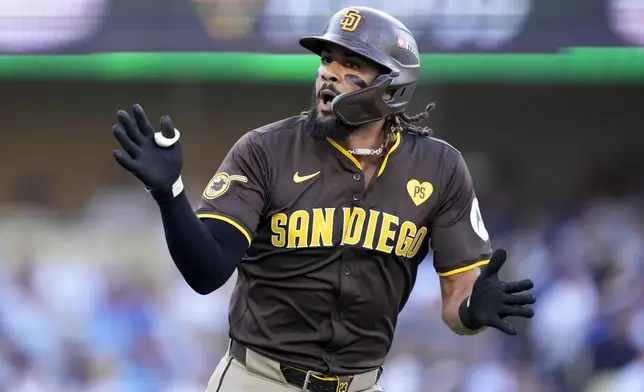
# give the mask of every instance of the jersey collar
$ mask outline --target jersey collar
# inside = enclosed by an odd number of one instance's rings
[[[396,135],[396,139],[393,145],[389,150],[385,156],[377,173],[377,176],[379,176],[383,173],[386,166],[388,162],[390,155],[399,147],[402,142],[402,133],[398,132]],[[355,166],[361,170],[363,169],[359,161],[351,154],[345,149],[332,139],[327,137],[327,141],[336,149],[343,155],[349,159]]]

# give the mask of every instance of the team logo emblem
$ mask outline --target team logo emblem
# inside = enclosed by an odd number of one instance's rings
[[[345,12],[344,17],[340,22],[341,30],[349,32],[354,32],[357,28],[361,21],[361,16],[358,10],[354,9],[350,9]]]
[[[204,198],[211,200],[219,197],[225,193],[230,187],[231,182],[238,181],[246,183],[248,181],[247,177],[238,175],[229,175],[223,172],[215,175],[209,183],[205,190],[203,194]]]
[[[474,198],[471,209],[470,215],[470,219],[472,227],[476,234],[484,241],[488,241],[489,237],[489,234],[484,224],[480,210],[479,205],[478,199]]]
[[[427,201],[433,192],[433,186],[431,183],[427,182],[420,183],[417,179],[411,179],[407,184],[407,191],[415,205],[418,206]]]

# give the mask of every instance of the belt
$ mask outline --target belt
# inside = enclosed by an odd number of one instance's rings
[[[354,376],[350,375],[342,376],[325,376],[317,372],[304,370],[288,365],[280,364],[280,369],[287,382],[292,385],[302,389],[302,391],[319,392],[347,392],[352,380]],[[231,343],[230,353],[233,358],[245,366],[246,366],[246,347],[240,343],[233,340]],[[378,373],[378,378],[380,377],[381,369]]]

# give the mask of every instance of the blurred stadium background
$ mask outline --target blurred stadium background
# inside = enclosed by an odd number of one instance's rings
[[[416,34],[422,54],[423,78],[410,113],[433,101],[438,105],[427,125],[463,152],[471,169],[494,247],[506,247],[511,253],[505,277],[534,279],[539,296],[535,316],[513,339],[490,330],[476,337],[457,337],[441,323],[439,285],[430,260],[422,264],[414,293],[400,317],[395,342],[381,381],[387,392],[644,392],[644,375],[644,2],[640,0],[398,0],[330,1],[289,0],[0,0],[0,135],[0,368],[0,390],[12,392],[201,392],[227,345],[228,301],[235,278],[206,298],[190,291],[169,258],[155,204],[137,182],[115,165],[110,152],[116,145],[109,132],[117,110],[140,102],[153,118],[169,113],[183,134],[186,163],[184,177],[191,200],[196,201],[228,149],[245,131],[307,109],[317,60],[297,47],[298,36],[318,32],[334,10],[351,4],[376,6],[401,18]]]

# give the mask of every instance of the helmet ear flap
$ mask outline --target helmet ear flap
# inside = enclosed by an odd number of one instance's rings
[[[368,87],[354,92],[342,94],[335,97],[332,102],[332,109],[335,115],[345,124],[351,126],[358,126],[370,122],[382,119],[393,113],[392,107],[382,98],[388,90],[394,79],[388,74],[377,77],[372,85]]]
[[[390,94],[390,97],[386,100],[389,101],[395,100],[398,98],[402,98],[405,94],[406,93],[409,86],[405,85],[406,86],[401,86],[393,88],[388,89],[386,93]]]

